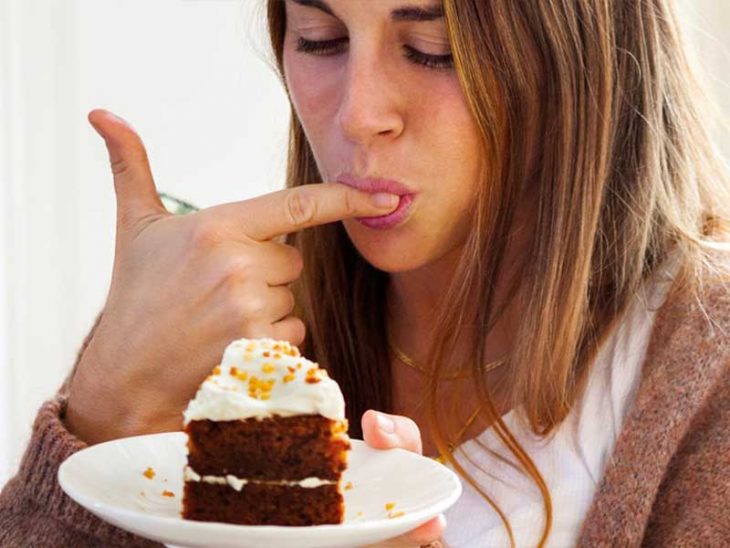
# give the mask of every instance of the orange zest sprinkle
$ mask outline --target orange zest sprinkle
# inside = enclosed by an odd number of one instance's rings
[[[143,474],[144,476],[149,479],[153,479],[154,478],[156,474],[153,468],[149,467],[143,472]]]
[[[391,519],[397,518],[402,516],[406,514],[404,513],[406,512],[400,511],[396,512],[392,512],[388,513],[388,518]]]
[[[293,381],[296,377],[293,373],[289,373],[283,377],[283,382],[286,383]]]
[[[162,496],[169,497],[174,497],[175,495],[174,493],[168,490],[163,490],[162,495]]]
[[[309,384],[319,383],[321,380],[320,378],[312,377],[308,377],[304,380]]]
[[[211,374],[216,375],[220,375],[221,371],[220,367],[218,366],[216,366],[215,368],[214,366],[213,373]]]
[[[271,373],[275,370],[275,366],[273,364],[269,363],[266,363],[262,365],[262,371],[265,373]]]
[[[351,490],[353,487],[353,485],[351,481],[349,481],[345,484],[344,489],[345,490]]]
[[[392,510],[395,506],[395,502],[385,503],[385,510],[388,511]]]
[[[262,353],[262,356],[267,358],[270,357],[270,352],[266,351]]]

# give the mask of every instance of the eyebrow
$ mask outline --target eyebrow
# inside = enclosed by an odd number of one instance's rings
[[[404,6],[396,9],[391,12],[391,19],[396,22],[402,22],[407,21],[416,22],[431,21],[439,19],[444,16],[443,6],[440,4],[429,6]],[[334,17],[337,17],[329,5],[323,0],[291,0],[302,6],[315,8]]]

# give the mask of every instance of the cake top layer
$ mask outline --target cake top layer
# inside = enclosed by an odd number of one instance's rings
[[[225,350],[221,364],[217,366],[201,385],[195,397],[184,412],[184,424],[197,420],[225,421],[258,417],[305,415],[318,414],[333,420],[345,420],[344,399],[337,383],[317,364],[301,356],[299,349],[288,342],[269,339],[242,339],[231,342]]]

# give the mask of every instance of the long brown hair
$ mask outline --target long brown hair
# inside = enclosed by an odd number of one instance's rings
[[[430,431],[440,451],[498,512],[514,544],[510,523],[490,497],[456,461],[448,447],[456,438],[439,409],[449,395],[440,382],[444,374],[462,366],[453,360],[456,332],[474,331],[471,365],[475,392],[482,406],[482,416],[543,493],[546,517],[541,544],[547,539],[552,521],[551,497],[538,469],[501,420],[480,367],[486,357],[485,339],[501,309],[493,296],[518,204],[528,197],[536,206],[528,257],[508,294],[520,300],[522,324],[509,360],[509,399],[537,435],[548,435],[568,414],[582,387],[598,347],[637,290],[671,252],[679,257],[678,287],[696,287],[701,272],[710,266],[709,249],[729,233],[728,181],[708,136],[700,106],[702,96],[686,57],[671,0],[612,2],[605,0],[548,0],[537,2],[444,0],[445,17],[460,84],[481,136],[485,169],[474,209],[471,230],[451,286],[445,291],[435,324],[428,401]],[[392,409],[385,292],[389,275],[374,268],[359,255],[340,223],[306,230],[287,239],[304,253],[305,267],[297,289],[299,309],[309,329],[305,348],[341,383],[354,436],[360,435],[359,418],[367,408]],[[292,108],[287,186],[322,181],[302,128]],[[282,0],[268,0],[269,36],[281,76],[286,21]]]

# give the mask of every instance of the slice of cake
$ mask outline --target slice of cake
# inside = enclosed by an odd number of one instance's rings
[[[341,523],[344,517],[341,477],[347,463],[347,452],[350,447],[344,410],[344,399],[337,383],[327,376],[327,372],[300,355],[298,348],[284,341],[238,339],[226,348],[221,363],[203,383],[184,413],[184,429],[188,436],[188,450],[182,516],[187,519],[253,525],[312,525]]]

